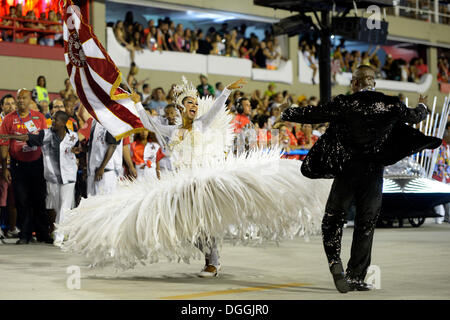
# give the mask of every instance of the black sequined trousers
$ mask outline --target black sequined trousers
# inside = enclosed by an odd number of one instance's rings
[[[383,167],[379,164],[363,161],[359,161],[353,160],[334,180],[326,206],[326,212],[322,224],[322,234],[324,247],[330,268],[335,263],[340,263],[342,231],[345,220],[345,217],[353,201],[356,206],[355,223],[351,251],[351,257],[348,263],[346,274],[351,278],[364,280],[371,261],[371,256],[372,244],[375,226],[381,210],[383,178]]]

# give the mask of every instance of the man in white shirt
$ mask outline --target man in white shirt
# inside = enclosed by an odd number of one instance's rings
[[[87,191],[88,195],[93,195],[110,193],[114,191],[116,187],[117,179],[121,174],[122,170],[123,149],[122,140],[118,141],[99,123],[95,119],[92,124],[90,137],[88,146],[87,169],[88,173],[87,182]]]

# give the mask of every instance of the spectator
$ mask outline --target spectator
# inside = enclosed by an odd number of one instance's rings
[[[2,37],[4,41],[12,42],[13,40],[13,31],[11,30],[3,30],[2,33]],[[11,26],[15,25],[16,29],[20,27],[20,23],[17,21],[12,20],[8,19],[4,19],[4,20],[1,24],[1,25],[6,26]],[[16,6],[11,6],[9,9],[9,13],[8,17],[11,18],[18,18]]]
[[[42,113],[46,119],[47,127],[51,127],[52,123],[52,119],[51,115],[49,111],[49,103],[45,100],[41,100],[43,101],[39,101],[38,108],[40,113]]]
[[[38,134],[29,133],[25,135],[9,135],[8,138],[20,141],[24,141],[30,147],[42,147],[42,151],[44,156],[44,175],[47,186],[47,193],[46,208],[51,209],[56,211],[56,218],[54,222],[61,223],[64,219],[64,211],[71,209],[74,201],[74,191],[77,174],[77,163],[75,153],[79,153],[80,149],[76,147],[78,140],[76,133],[67,130],[66,126],[69,116],[65,113],[59,110],[55,115],[54,122],[52,128],[40,130]],[[55,244],[60,245],[64,239],[63,234],[55,234],[54,237]]]
[[[282,157],[283,158],[299,160],[301,156],[297,155],[287,155],[287,153],[289,153],[293,150],[294,150],[298,149],[298,145],[297,141],[290,131],[288,129],[285,123],[283,122],[279,122],[274,125],[274,129],[279,131],[279,143],[285,153]]]
[[[217,82],[215,85],[215,97],[219,97],[221,94],[224,88],[224,84],[223,86],[222,82]]]
[[[172,84],[172,85],[167,95],[166,100],[166,101],[168,104],[175,103],[175,90],[176,84]]]
[[[52,101],[49,106],[49,110],[51,115],[51,117],[53,117],[57,111],[61,111],[65,112],[65,108],[64,103],[63,101],[59,99],[56,99]]]
[[[268,120],[268,124],[269,128],[272,128],[275,123],[281,121],[281,109],[277,106],[278,107],[273,107],[270,112],[270,117]]]
[[[215,95],[215,91],[213,87],[209,83],[208,85],[208,80],[206,76],[204,75],[200,75],[200,85],[197,86],[197,91],[199,92],[199,96],[202,97],[209,96],[209,95],[213,96]]]
[[[45,199],[46,187],[43,173],[44,169],[41,149],[38,147],[29,147],[24,142],[4,140],[0,143],[1,147],[1,157],[3,172],[3,177],[5,181],[12,184],[14,192],[18,216],[21,230],[17,244],[28,244],[32,239],[32,231],[36,232],[37,241],[41,242],[52,243],[49,233],[50,226],[45,211]],[[44,116],[38,112],[30,110],[31,98],[31,92],[25,89],[18,91],[18,97],[17,112],[12,112],[5,117],[0,128],[0,134],[7,135],[25,134],[32,133],[36,134],[39,130],[47,128]],[[11,159],[11,171],[7,167],[8,153]]]
[[[78,102],[78,100],[76,96],[72,95],[70,95],[68,99],[64,100],[64,102],[65,112],[69,115],[69,119],[66,125],[69,130],[76,132],[78,132],[79,128],[79,125],[77,117],[75,112],[75,108]]]
[[[266,68],[267,66],[266,62],[267,58],[266,49],[266,43],[263,41],[256,45],[255,51],[254,49],[253,53],[254,52],[253,58],[254,64],[253,66],[256,68]]]
[[[180,24],[178,24],[176,28],[173,36],[174,42],[174,51],[176,51],[183,52],[184,50],[185,43],[183,26]]]
[[[163,89],[164,88],[158,87],[153,92],[152,98],[150,102],[149,107],[150,111],[155,110],[158,115],[164,115],[164,109],[167,104],[166,99],[165,93]]]
[[[239,49],[241,46],[244,40],[243,38],[237,40],[237,36],[238,34],[236,29],[233,29],[230,34],[230,39],[227,43],[226,45],[230,48],[230,56],[233,57],[238,57],[240,56]]]
[[[440,57],[438,60],[438,77],[437,75],[438,82],[445,83],[449,83],[450,75],[450,71],[448,59],[444,57]]]
[[[276,94],[272,96],[272,102],[269,109],[271,109],[275,107],[279,107],[284,101],[284,98],[282,92],[277,92]]]
[[[160,170],[159,159],[164,157],[161,148],[158,143],[157,144],[155,134],[146,130],[135,135],[134,141],[131,145],[131,149],[132,157],[137,173],[138,179],[147,178],[160,178]],[[152,137],[151,142],[149,138],[149,137]]]
[[[169,26],[167,21],[162,21],[161,28],[161,33],[163,50],[168,51],[174,51],[173,42],[173,38],[170,32],[169,31]]]
[[[32,92],[32,96],[33,100],[37,103],[44,100],[48,102],[49,103],[50,102],[48,92],[46,88],[46,78],[43,76],[39,76],[37,79],[37,84],[33,90]]]
[[[362,53],[361,60],[361,65],[365,65],[372,66],[370,62],[374,57],[379,49],[380,49],[380,47],[378,44],[375,49],[371,54],[369,53],[371,49],[370,47],[369,50]]]
[[[268,86],[268,89],[264,92],[264,96],[268,96],[266,97],[271,98],[272,96],[272,95],[276,94],[276,90],[275,92],[276,87],[275,83],[271,82]]]
[[[220,35],[218,34],[216,34],[212,36],[214,40],[212,43],[212,50],[210,53],[210,54],[215,55],[224,55],[225,53],[225,45],[222,41],[222,39]]]
[[[27,28],[34,29],[45,30],[45,25],[44,27],[41,23],[37,22],[37,18],[34,11],[30,10],[31,11],[28,11],[26,16],[25,19],[30,21],[24,23],[24,27]],[[28,39],[28,43],[31,44],[37,44],[38,42],[38,33],[36,32],[29,32],[25,34]]]
[[[69,79],[65,79],[64,83],[65,87],[64,89],[59,92],[60,93],[60,97],[64,100],[64,99],[68,99],[70,95],[72,95],[76,96],[76,92],[73,88]]]
[[[114,33],[117,40],[123,47],[127,48],[130,52],[131,54],[133,62],[134,60],[134,46],[130,43],[126,41],[126,34],[124,24],[122,21],[117,21],[114,27]]]
[[[182,51],[190,53],[196,51],[195,41],[193,39],[193,35],[192,30],[187,28],[188,29],[185,29],[183,38],[184,42],[183,50]]]
[[[8,183],[5,179],[1,178],[0,181],[0,206],[3,208],[7,207],[8,217],[8,222],[9,228],[5,235],[9,238],[19,238],[19,230],[16,225],[17,219],[17,211],[15,205],[13,189],[11,182]],[[16,111],[17,106],[16,103],[16,99],[11,95],[7,93],[0,101],[0,106],[2,110],[0,116],[0,122],[3,122],[4,117],[5,117],[12,112]],[[7,163],[7,169],[10,170],[10,159],[8,156]],[[3,171],[1,167],[0,168],[3,178]]]
[[[137,73],[138,75],[139,69],[135,63],[133,61],[131,64],[129,73],[127,77],[127,83],[129,87],[137,92],[138,91],[137,88],[139,88],[144,82],[150,80],[147,78],[142,81],[138,81],[136,78]]]
[[[424,75],[428,73],[428,67],[424,62],[423,58],[419,58],[418,61],[415,66],[417,70],[417,73],[416,73],[418,80]]]
[[[388,54],[386,58],[384,66],[382,67],[382,71],[381,71],[383,79],[384,78],[386,78],[390,80],[394,80],[393,70],[392,69],[393,65],[393,61],[394,61],[391,54]]]
[[[148,108],[148,106],[152,97],[151,93],[151,89],[149,84],[145,83],[142,88],[143,88],[142,97],[142,103],[144,107]]]
[[[315,79],[318,69],[318,65],[316,61],[315,54],[315,46],[311,46],[307,44],[306,43],[303,49],[303,55],[306,62],[309,67],[313,70],[312,81],[313,85],[315,85]]]
[[[270,40],[268,41],[267,42],[267,48],[264,53],[265,53],[267,60],[266,59],[267,68],[270,70],[275,70],[279,68],[281,59],[281,48],[278,46],[274,47],[274,41]]]
[[[46,34],[40,39],[39,44],[41,45],[54,46],[55,44],[55,40],[59,40],[61,39],[62,31],[62,26],[58,24],[46,24],[46,30],[49,31],[55,32],[56,33]],[[58,22],[56,15],[56,14],[53,10],[49,10],[48,17],[47,21],[51,23]],[[41,17],[41,20],[45,20],[45,12],[44,15],[43,19]]]
[[[301,126],[301,130],[297,131],[296,134],[297,141],[299,146],[305,149],[311,149],[315,142],[317,142],[318,138],[318,137],[312,134],[313,129],[311,124],[304,124]]]
[[[146,39],[145,42],[147,46],[147,48],[151,51],[162,50],[162,45],[159,44],[158,39],[158,31],[156,27],[151,25],[150,30],[146,35]]]
[[[208,55],[213,49],[213,48],[210,41],[210,37],[208,34],[206,37],[201,29],[200,28],[197,32],[198,49],[196,53]]]
[[[251,114],[251,106],[250,101],[248,98],[242,97],[243,98],[239,98],[236,102],[236,108],[237,114],[235,118],[232,123],[233,123],[234,131],[235,133],[239,133],[244,129],[242,128],[248,127],[251,123],[249,117]]]

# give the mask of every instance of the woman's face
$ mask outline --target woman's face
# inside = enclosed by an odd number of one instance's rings
[[[183,105],[185,108],[183,114],[184,117],[190,119],[190,120],[194,120],[197,114],[198,110],[198,101],[196,97],[188,97],[184,99]]]
[[[44,87],[45,85],[45,78],[41,77],[40,77],[38,81],[38,85],[41,87]]]

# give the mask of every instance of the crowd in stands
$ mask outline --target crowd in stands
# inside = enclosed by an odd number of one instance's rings
[[[248,39],[246,36],[247,25],[243,24],[238,28],[230,29],[227,23],[223,23],[219,29],[211,27],[207,30],[198,29],[194,30],[184,27],[181,23],[177,24],[168,17],[157,21],[149,20],[146,26],[134,21],[132,12],[127,12],[124,21],[117,21],[113,26],[116,39],[121,45],[129,50],[133,61],[135,52],[144,50],[157,51],[170,51],[194,53],[209,55],[218,55],[230,57],[238,57],[252,60],[253,68],[266,68],[274,70],[279,67],[282,56],[282,51],[276,38],[272,35],[270,31],[265,31],[265,39],[258,39],[257,35],[252,33]]]
[[[37,44],[49,46],[54,46],[56,43],[62,45],[63,41],[63,35],[62,18],[61,13],[50,10],[48,13],[42,12],[38,18],[34,10],[29,10],[25,15],[21,4],[20,3],[15,6],[9,6],[9,14],[6,15],[7,18],[25,19],[21,20],[1,19],[0,26],[7,27],[34,29],[34,30],[19,30],[15,32],[11,29],[1,28],[1,40],[11,42],[14,40],[19,43]]]
[[[362,52],[357,50],[346,50],[344,45],[340,44],[333,49],[331,63],[331,70],[333,82],[336,82],[336,74],[346,72],[352,73],[359,65],[366,65],[371,66],[375,70],[377,78],[381,79],[419,83],[423,75],[429,73],[429,68],[422,57],[418,57],[412,58],[409,62],[401,58],[395,59],[389,54],[386,55],[385,63],[382,64],[377,54],[380,48],[378,45],[373,51],[370,47],[367,51]],[[307,64],[313,71],[313,84],[315,84],[314,78],[318,70],[318,61],[316,44],[303,40],[300,44],[300,49]],[[449,68],[449,63],[447,58],[443,56],[439,58],[438,65],[438,73],[437,77],[439,82],[448,82]]]

